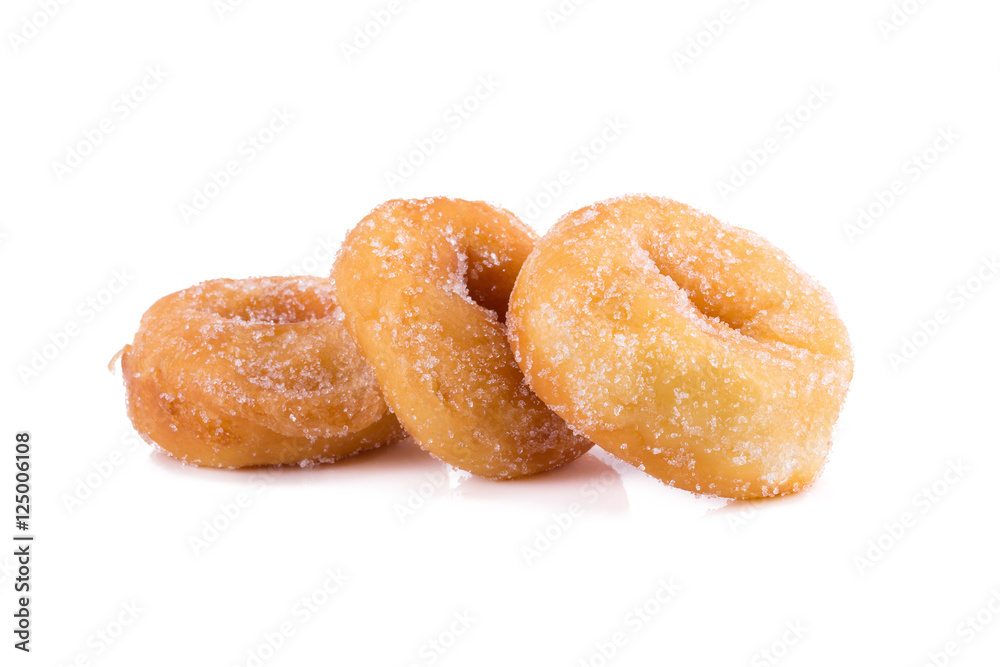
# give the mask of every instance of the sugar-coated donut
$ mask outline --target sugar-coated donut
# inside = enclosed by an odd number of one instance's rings
[[[794,265],[785,254],[754,233],[727,225],[693,208],[660,197],[630,196],[601,202],[568,214],[543,238],[525,264],[513,290],[507,321],[512,349],[533,390],[566,421],[603,448],[670,485],[697,492],[741,499],[774,496],[798,491],[813,482],[823,466],[833,430],[854,369],[848,334],[827,291]]]
[[[212,280],[161,298],[144,315],[133,342],[122,350],[121,363],[128,399],[128,412],[136,431],[171,454],[191,464],[214,467],[236,467],[327,462],[398,439],[403,433],[382,399],[373,374],[343,326],[343,315],[329,281],[311,277],[275,277],[240,280]]]
[[[408,433],[426,450],[450,465],[485,477],[507,479],[536,473],[570,462],[589,449],[592,443],[575,434],[530,391],[509,347],[504,322],[510,292],[520,267],[531,250],[536,236],[511,213],[482,202],[435,198],[420,200],[394,200],[377,207],[348,234],[335,262],[333,276],[348,327],[374,370],[387,401]]]

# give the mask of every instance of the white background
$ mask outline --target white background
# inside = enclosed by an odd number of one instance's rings
[[[890,32],[891,1],[586,2],[557,23],[549,12],[558,2],[408,1],[357,55],[344,50],[386,2],[247,2],[222,15],[210,0],[158,4],[100,1],[60,4],[50,19],[30,0],[9,0],[0,19],[0,255],[3,325],[2,516],[13,514],[13,434],[26,428],[33,436],[33,653],[13,651],[11,547],[1,548],[3,664],[196,665],[269,665],[783,665],[924,664],[987,665],[1000,655],[1000,553],[996,493],[999,282],[984,264],[1000,250],[996,200],[1000,59],[995,1],[908,3]],[[857,369],[827,469],[815,487],[794,497],[759,503],[729,503],[670,489],[596,450],[561,471],[514,483],[490,483],[454,473],[409,443],[313,470],[276,470],[265,476],[184,468],[137,442],[126,419],[123,388],[106,363],[132,335],[144,310],[162,295],[209,278],[330,271],[331,250],[353,224],[386,198],[442,195],[498,201],[544,232],[561,213],[627,191],[675,197],[769,238],[832,291],[854,339]],[[438,128],[445,141],[394,189],[385,178]],[[188,221],[181,211],[231,159],[241,171]],[[251,161],[243,143],[266,127],[276,108],[295,116]],[[246,507],[197,555],[191,541],[242,495]],[[850,224],[898,179],[900,195],[858,235]],[[320,587],[337,568],[349,579],[332,595]],[[753,172],[734,192],[719,192],[736,171]],[[276,652],[266,645],[285,622],[292,632]],[[569,183],[555,197],[543,193],[564,169]],[[94,148],[85,144],[103,121],[111,129]],[[918,346],[902,364],[891,361],[908,340]],[[75,168],[61,169],[73,152],[87,153]],[[463,102],[476,109],[463,118],[449,109]],[[609,120],[624,129],[597,140]],[[324,601],[305,615],[302,597]],[[771,147],[760,167],[745,160]]]

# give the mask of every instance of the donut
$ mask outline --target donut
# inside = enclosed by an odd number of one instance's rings
[[[649,196],[629,196],[604,201],[566,215],[540,241],[517,277],[507,316],[509,339],[517,360],[534,392],[570,424],[602,448],[669,485],[699,493],[741,500],[794,493],[810,485],[821,472],[854,368],[848,333],[828,292],[768,242],[750,231],[725,225],[709,215],[675,201]]]
[[[183,461],[200,466],[227,468],[329,462],[400,438],[401,430],[382,398],[372,372],[347,333],[333,287],[325,279],[306,277],[268,277],[240,280],[212,280],[161,298],[144,314],[134,340],[121,351],[121,368],[127,395],[128,416],[141,436]]]
[[[510,479],[545,471],[576,459],[593,445],[574,433],[530,391],[506,340],[505,320],[510,292],[522,264],[530,252],[537,236],[511,213],[483,202],[431,198],[420,200],[392,200],[376,208],[348,234],[338,254],[332,272],[346,324],[373,369],[387,401],[405,429],[423,449],[452,466],[491,479]]]

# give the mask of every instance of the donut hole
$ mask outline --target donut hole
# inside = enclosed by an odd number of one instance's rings
[[[699,291],[687,288],[677,283],[695,310],[707,318],[719,323],[737,332],[745,334],[744,327],[746,323],[743,313],[729,305],[709,301]]]
[[[252,324],[266,324],[275,325],[300,323],[319,319],[323,316],[310,309],[296,308],[291,304],[254,304],[238,310],[219,314],[228,319],[240,320]]]
[[[468,262],[466,270],[465,283],[468,288],[469,297],[480,306],[495,313],[501,323],[505,323],[509,300],[509,296],[512,286],[506,288],[488,275],[486,271],[477,271],[472,262]]]
[[[250,324],[279,325],[293,324],[312,321],[324,318],[329,314],[330,304],[314,291],[288,287],[276,288],[271,285],[263,285],[261,289],[240,294],[240,298],[233,298],[234,294],[230,293],[227,299],[221,299],[214,304],[214,312],[225,319],[241,321]]]
[[[458,284],[454,288],[479,306],[496,314],[500,323],[505,323],[510,294],[513,289],[514,282],[496,254],[492,253],[486,257],[470,248],[466,253],[458,253],[458,262],[451,280]]]
[[[684,270],[678,266],[676,260],[668,261],[660,254],[655,246],[646,246],[640,243],[639,250],[644,256],[643,263],[649,271],[657,273],[680,291],[691,306],[693,312],[707,319],[720,324],[739,333],[744,333],[743,328],[749,319],[737,301],[738,297],[734,292],[726,295],[727,299],[732,296],[732,303],[717,297],[706,296],[712,294],[711,286],[705,277],[692,270]]]

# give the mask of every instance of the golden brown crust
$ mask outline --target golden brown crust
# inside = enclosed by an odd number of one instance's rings
[[[422,447],[450,465],[490,478],[507,479],[540,472],[573,461],[592,445],[575,434],[530,391],[507,343],[504,319],[513,282],[536,237],[513,214],[481,202],[436,198],[422,200],[390,201],[375,209],[349,233],[335,263],[333,275],[348,326],[376,374],[387,400],[405,428]]]
[[[853,370],[849,338],[829,294],[782,253],[754,233],[725,225],[702,212],[669,200],[645,196],[630,196],[596,204],[567,215],[546,235],[524,265],[512,295],[508,320],[510,343],[531,387],[552,409],[602,447],[669,484],[698,492],[737,498],[772,496],[798,491],[812,482],[821,470]]]
[[[184,461],[201,466],[236,467],[330,461],[398,438],[402,433],[380,395],[373,375],[343,326],[343,316],[328,281],[308,277],[210,281],[159,299],[145,314],[133,343],[124,349],[121,360],[131,420],[141,435]]]

